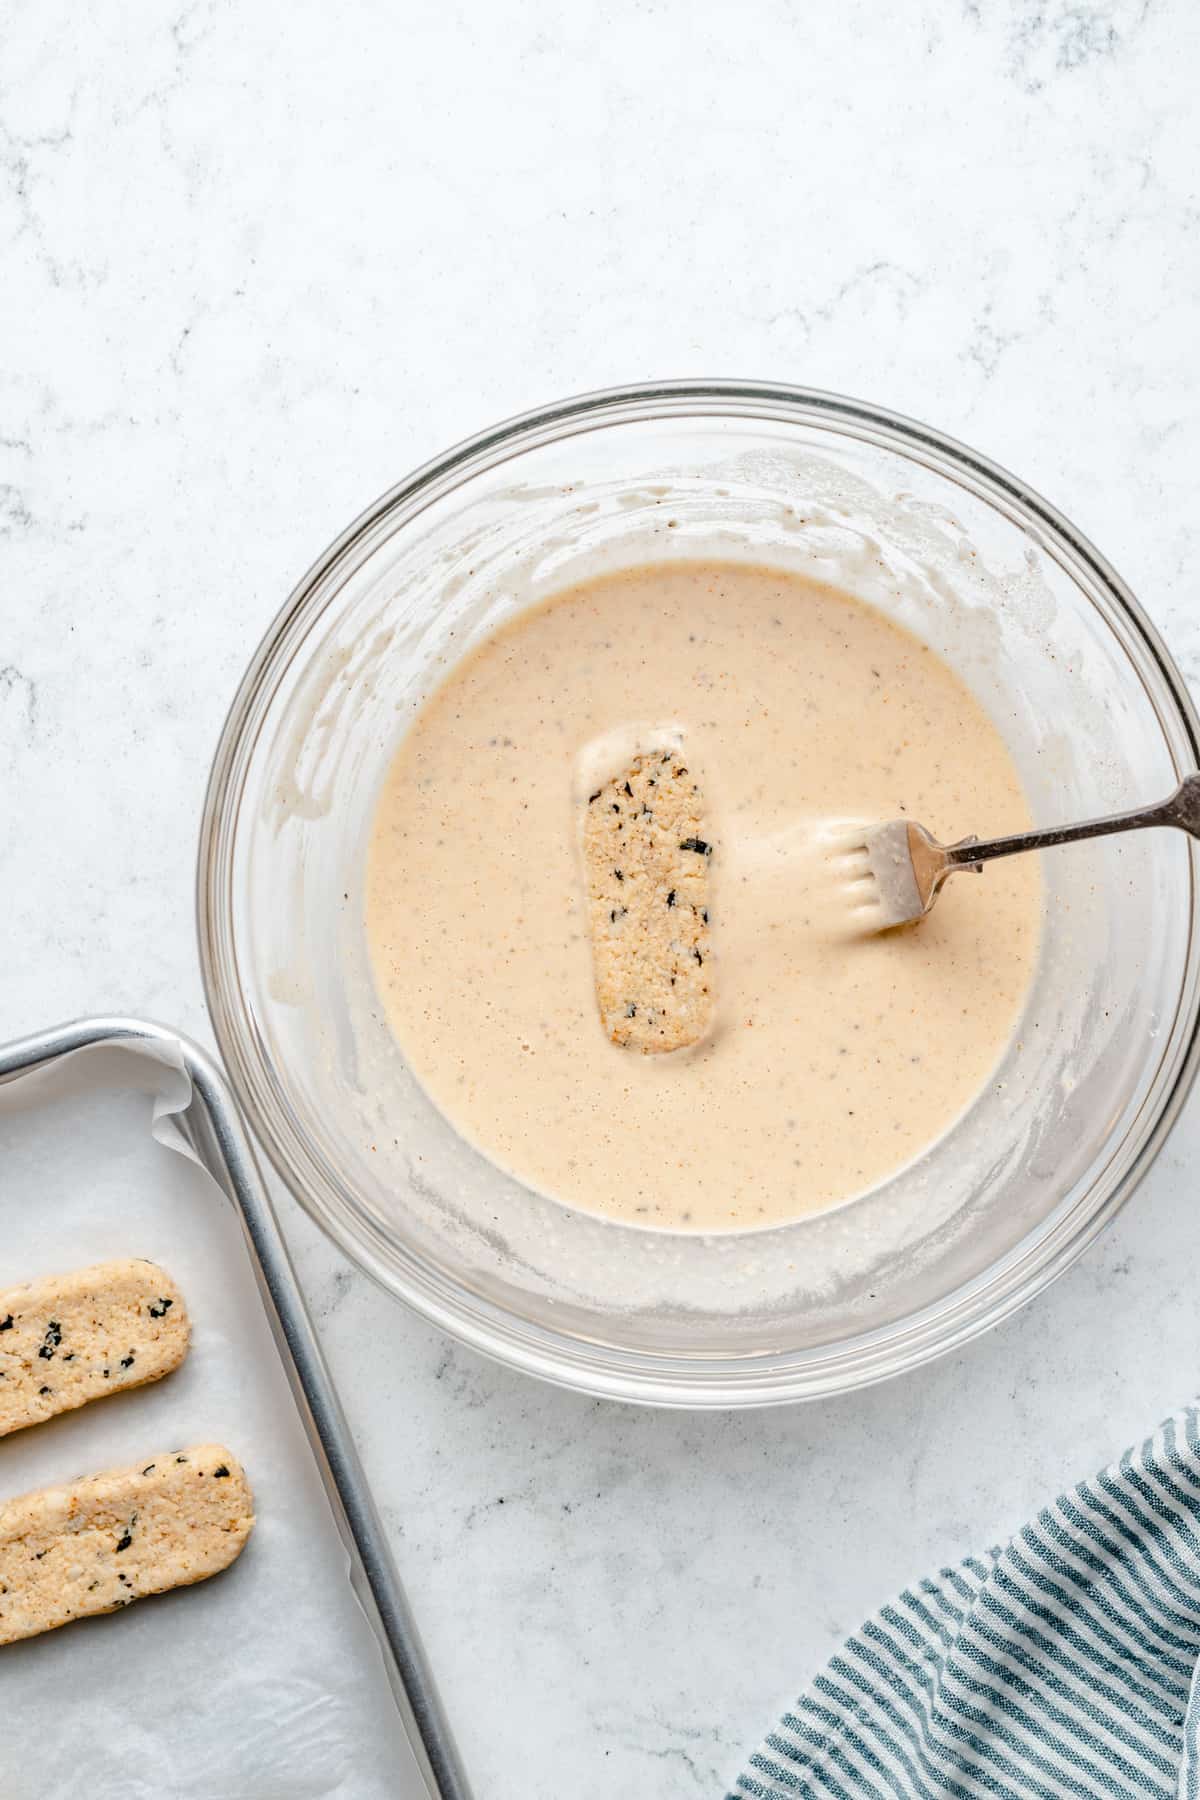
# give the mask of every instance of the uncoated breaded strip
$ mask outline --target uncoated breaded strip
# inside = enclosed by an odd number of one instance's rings
[[[0,1503],[0,1645],[54,1629],[74,1619],[114,1611],[141,1597],[201,1581],[227,1567],[238,1557],[254,1524],[252,1497],[241,1464],[225,1447],[208,1444],[154,1455],[144,1464],[99,1474]]]
[[[647,1054],[672,1051],[700,1041],[712,1027],[714,1003],[708,876],[712,847],[704,822],[704,795],[679,746],[661,746],[644,752],[584,798],[583,842],[596,994],[605,1031],[613,1043]]]
[[[145,1260],[126,1259],[97,1265],[0,1291],[0,1437],[82,1405],[106,1394],[157,1380],[179,1366],[187,1352],[190,1326],[182,1295],[173,1280],[158,1266]]]

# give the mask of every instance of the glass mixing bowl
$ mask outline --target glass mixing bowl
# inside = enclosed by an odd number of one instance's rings
[[[1158,1150],[1196,1072],[1198,998],[1194,847],[1171,831],[1103,841],[1046,855],[1042,955],[1022,1022],[993,1081],[944,1137],[887,1182],[839,1209],[785,1226],[708,1237],[649,1230],[588,1216],[523,1187],[459,1137],[416,1083],[373,994],[363,929],[364,849],[379,785],[409,716],[448,662],[517,607],[585,575],[657,558],[711,556],[772,562],[837,580],[917,632],[965,677],[1008,741],[1039,824],[1157,799],[1197,762],[1197,718],[1178,672],[1133,597],[1088,541],[1017,479],[941,435],[876,408],[817,392],[715,380],[627,388],[566,401],[489,430],[419,470],[368,510],[314,565],[276,619],[240,685],[214,760],[201,833],[198,892],[200,955],[214,1027],[238,1098],[281,1176],[332,1237],[385,1287],[477,1350],[587,1393],[694,1407],[757,1405],[833,1393],[910,1368],[992,1326],[1064,1270],[1126,1199]]]

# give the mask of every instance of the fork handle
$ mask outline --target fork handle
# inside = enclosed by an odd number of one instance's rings
[[[1184,830],[1194,837],[1200,837],[1200,772],[1188,776],[1170,797],[1155,805],[1077,824],[1043,829],[980,842],[968,839],[946,849],[950,867],[975,866],[996,858],[1071,842],[1139,829],[1166,826]]]

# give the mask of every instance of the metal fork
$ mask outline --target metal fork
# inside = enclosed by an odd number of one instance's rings
[[[855,914],[868,931],[883,931],[919,919],[929,912],[948,877],[961,869],[981,873],[985,861],[1095,837],[1151,827],[1173,827],[1200,838],[1200,773],[1189,775],[1169,798],[1152,806],[1081,823],[1027,832],[984,841],[972,836],[951,845],[942,845],[920,824],[898,819],[847,837],[840,864],[850,886]]]

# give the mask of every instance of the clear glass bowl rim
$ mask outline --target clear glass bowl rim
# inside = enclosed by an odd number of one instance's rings
[[[1055,508],[1006,469],[928,426],[868,403],[819,390],[756,381],[689,379],[629,385],[580,395],[520,414],[461,442],[409,474],[364,511],[320,556],[291,592],[250,661],[225,720],[207,784],[198,849],[196,907],[202,978],[215,1034],[238,1101],[277,1172],[308,1214],[373,1279],[442,1329],[489,1357],[576,1391],[646,1404],[709,1409],[768,1405],[826,1396],[878,1382],[947,1353],[993,1327],[1062,1274],[1120,1210],[1151,1165],[1184,1104],[1200,1063],[1200,972],[1197,945],[1200,906],[1193,855],[1187,965],[1169,1034],[1175,1053],[1162,1061],[1139,1115],[1126,1165],[1103,1193],[1090,1186],[1047,1218],[1002,1260],[954,1293],[902,1321],[832,1345],[753,1356],[657,1357],[566,1336],[492,1304],[428,1264],[395,1253],[356,1207],[352,1190],[314,1152],[297,1123],[256,1030],[239,983],[233,927],[233,845],[245,775],[279,675],[347,569],[360,559],[377,528],[401,525],[462,481],[530,448],[612,424],[694,416],[770,419],[833,429],[921,463],[973,492],[1037,535],[1069,572],[1079,569],[1101,589],[1161,679],[1191,767],[1200,766],[1200,719],[1175,664],[1133,594],[1095,547]]]

